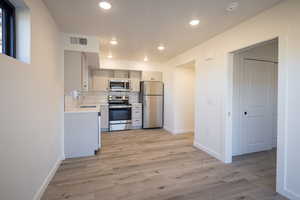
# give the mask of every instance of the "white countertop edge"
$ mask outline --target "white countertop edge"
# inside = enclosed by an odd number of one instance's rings
[[[93,111],[92,110],[88,111],[83,111],[77,110],[79,111],[74,110],[76,111],[67,111],[63,112],[66,114],[77,113],[98,113],[101,111],[95,111],[97,110]]]

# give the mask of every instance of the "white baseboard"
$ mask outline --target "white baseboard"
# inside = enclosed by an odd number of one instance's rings
[[[195,131],[192,129],[185,129],[177,130],[173,130],[167,127],[164,127],[165,130],[174,135],[180,134],[191,133]]]
[[[280,194],[288,198],[288,199],[295,200],[300,200],[300,195],[297,194],[287,189],[282,190],[284,191],[279,191]]]
[[[164,129],[168,132],[173,134],[173,130],[168,127],[165,126]]]
[[[62,162],[62,160],[58,160],[55,164],[54,166],[49,173],[41,186],[35,195],[33,199],[34,200],[40,200],[42,197],[47,187],[54,176],[57,170],[61,164]]]
[[[188,129],[184,130],[186,129],[183,129],[179,130],[175,130],[171,133],[175,135],[180,134],[191,133],[195,131],[192,129]]]
[[[195,141],[194,142],[194,146],[199,149],[205,152],[213,157],[214,157],[222,162],[224,162],[222,159],[222,158],[219,153],[216,152],[210,149]]]

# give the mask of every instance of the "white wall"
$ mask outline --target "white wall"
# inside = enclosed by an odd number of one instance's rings
[[[173,67],[165,66],[164,69],[163,73],[164,89],[164,114],[164,129],[165,129],[170,132],[174,132],[174,123],[175,125],[174,119],[174,115],[173,115],[175,107],[174,100],[175,94],[174,89],[175,91],[175,86],[174,81],[175,83],[174,72],[175,65],[173,69]]]
[[[63,44],[62,46],[64,50],[74,51],[87,52],[95,53],[99,53],[100,49],[100,42],[98,38],[99,37],[94,36],[78,35],[79,34],[67,33],[63,33],[61,34],[62,38],[62,42]],[[82,38],[86,38],[87,40],[87,44],[86,46],[77,44],[71,44],[70,41],[70,37]]]
[[[175,112],[170,112],[172,121],[170,126],[165,126],[165,129],[174,134],[178,134],[192,132],[194,131],[195,96],[195,63],[191,62],[184,65],[177,66],[174,70],[173,77],[173,88],[174,92],[171,100],[172,108]],[[171,101],[166,101],[169,102]],[[167,106],[169,105],[164,105]]]
[[[151,71],[158,71],[163,72],[163,65],[159,63],[146,62],[138,61],[121,60],[115,59],[106,59],[100,58],[100,68],[103,69],[115,69],[132,70]]]
[[[32,36],[31,45],[31,64],[24,63],[4,55],[0,55],[0,89],[1,93],[0,108],[0,156],[1,160],[0,169],[0,200],[32,200],[39,191],[51,170],[56,167],[63,155],[63,68],[62,57],[63,53],[59,44],[60,35],[56,25],[41,0],[27,0],[25,1],[31,12],[31,32]]]
[[[300,32],[299,24],[300,14],[300,1],[296,0],[287,0],[282,3],[235,27],[180,55],[172,59],[165,65],[171,74],[175,66],[196,60],[196,72],[197,76],[196,81],[196,133],[194,142],[196,146],[206,151],[225,162],[230,162],[232,144],[231,137],[231,120],[228,114],[231,110],[230,104],[231,100],[230,92],[231,62],[229,53],[248,46],[275,38],[279,36],[279,78],[278,127],[278,149],[277,190],[292,199],[300,199],[300,157],[298,156],[300,136],[299,132],[300,128],[299,118],[300,108],[299,102],[300,96],[300,81],[299,77],[300,71],[300,42],[299,38]],[[170,75],[166,78],[167,85],[172,85],[172,76]],[[172,94],[168,94],[169,98]],[[169,117],[167,113],[165,117]]]

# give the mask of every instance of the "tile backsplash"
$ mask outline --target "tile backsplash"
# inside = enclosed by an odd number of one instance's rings
[[[109,93],[107,92],[99,92],[95,93],[87,93],[82,95],[82,99],[81,104],[103,104],[107,103],[107,97]]]
[[[78,107],[80,105],[81,99],[80,97],[76,97],[76,98],[70,95],[65,95],[65,111],[73,110],[73,109]]]
[[[85,105],[92,104],[107,104],[107,100],[109,95],[117,95],[121,96],[128,95],[129,97],[129,103],[131,104],[140,102],[139,101],[139,93],[129,92],[83,92],[79,97],[75,98],[72,96],[65,96],[65,110],[68,110],[83,104]]]

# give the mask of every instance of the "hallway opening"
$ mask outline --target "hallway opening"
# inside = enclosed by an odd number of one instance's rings
[[[264,175],[264,181],[268,182],[275,189],[276,185],[277,131],[277,122],[278,116],[277,112],[278,92],[278,39],[274,39],[243,49],[237,51],[233,53],[232,111],[232,150],[233,162],[237,162],[241,159],[249,160],[253,157],[261,157],[261,161],[270,164],[270,172]]]
[[[195,71],[195,62],[191,60],[191,62],[180,65],[175,68],[174,77],[174,100],[173,98],[174,104],[174,128],[173,133],[176,134],[194,132],[195,122],[195,87],[196,85],[195,80],[196,76]]]

